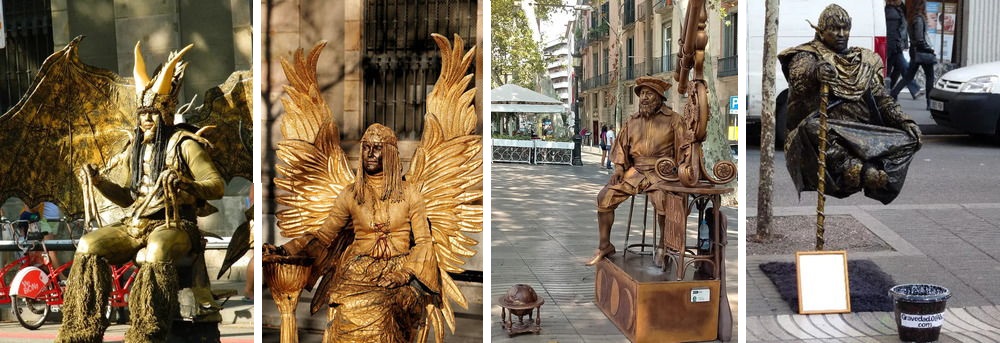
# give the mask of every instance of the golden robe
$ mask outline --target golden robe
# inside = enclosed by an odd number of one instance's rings
[[[414,333],[406,329],[420,327],[425,317],[422,296],[428,292],[440,292],[439,268],[433,250],[433,242],[423,200],[418,191],[407,183],[403,183],[403,196],[401,202],[380,199],[383,180],[381,175],[376,176],[366,175],[366,200],[360,204],[356,201],[351,187],[346,187],[331,208],[331,213],[321,229],[293,240],[282,247],[291,255],[299,254],[309,244],[328,246],[346,229],[353,229],[355,238],[340,257],[330,296],[330,304],[336,310],[327,330],[328,342],[411,342]],[[402,272],[412,276],[409,282],[400,287],[390,288],[379,286],[386,276],[395,272]]]

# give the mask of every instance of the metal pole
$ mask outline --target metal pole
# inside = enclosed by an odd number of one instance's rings
[[[827,112],[829,85],[825,84],[821,84],[819,117],[820,121],[818,155],[817,196],[818,194],[817,211],[816,248],[817,251],[822,251],[825,243],[824,234],[825,231],[824,226],[825,216],[824,212],[825,206],[825,170],[827,142]]]

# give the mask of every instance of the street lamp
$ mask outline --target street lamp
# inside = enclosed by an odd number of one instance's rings
[[[572,165],[581,166],[583,165],[582,158],[582,148],[581,123],[579,99],[579,90],[582,65],[582,56],[575,46],[571,47],[573,64],[573,80],[572,89],[574,120],[574,137],[573,135],[574,146],[572,162]]]

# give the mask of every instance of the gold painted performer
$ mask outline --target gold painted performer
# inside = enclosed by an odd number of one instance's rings
[[[362,342],[411,342],[414,333],[403,329],[422,325],[423,318],[414,315],[424,310],[419,297],[440,292],[441,285],[423,198],[413,186],[402,179],[402,171],[395,133],[384,125],[372,124],[361,139],[361,166],[354,184],[344,189],[331,208],[329,217],[320,229],[299,237],[272,251],[284,255],[309,254],[305,251],[311,244],[316,248],[329,247],[344,228],[350,223],[354,233],[354,242],[343,251],[328,300],[338,313],[329,324],[339,341]]]
[[[848,47],[852,19],[842,7],[833,4],[826,7],[820,16],[813,41],[783,51],[778,56],[785,77],[789,83],[788,111],[786,153],[786,165],[798,191],[814,191],[817,187],[819,112],[820,97],[828,96],[828,146],[826,150],[826,162],[825,193],[840,198],[846,197],[863,190],[866,196],[888,204],[900,193],[912,155],[920,148],[920,131],[917,125],[885,91],[883,76],[883,64],[881,58],[871,50],[858,47]],[[830,94],[820,94],[821,83],[829,86]]]
[[[126,217],[116,224],[106,226],[84,236],[78,247],[65,294],[64,317],[56,342],[100,342],[109,322],[103,315],[111,288],[109,264],[124,263],[134,258],[140,265],[130,296],[131,325],[125,335],[125,342],[164,342],[174,319],[179,311],[177,261],[193,252],[200,252],[202,236],[197,226],[196,215],[207,208],[206,200],[222,198],[224,182],[204,147],[208,143],[185,126],[173,125],[179,89],[185,66],[179,59],[191,46],[171,55],[168,62],[152,80],[145,74],[145,66],[137,43],[136,49],[135,88],[139,106],[136,112],[137,127],[127,148],[109,163],[125,169],[121,179],[99,173],[94,165],[85,165],[81,171],[82,179],[89,180],[96,189],[111,201],[125,209]]]
[[[286,206],[276,214],[281,235],[294,239],[279,247],[267,243],[264,248],[264,262],[276,255],[305,255],[315,258],[309,275],[282,276],[282,280],[308,277],[305,288],[313,291],[312,314],[326,308],[328,321],[324,342],[426,342],[432,327],[440,343],[447,327],[456,330],[452,302],[466,309],[467,301],[448,273],[461,273],[464,259],[474,255],[477,242],[466,234],[482,231],[482,153],[481,136],[474,134],[479,117],[472,103],[476,88],[468,86],[474,76],[467,73],[475,55],[474,49],[464,53],[463,42],[456,34],[454,43],[435,33],[433,38],[442,52],[442,72],[429,96],[421,141],[404,176],[395,132],[382,124],[369,125],[361,140],[361,164],[353,174],[341,146],[335,121],[320,93],[316,78],[316,62],[325,43],[318,44],[305,58],[299,49],[292,63],[281,61],[289,82],[282,121],[282,137],[276,156],[285,163],[276,166],[282,177],[276,178],[278,204]],[[265,279],[281,276],[268,274]]]
[[[665,218],[664,193],[650,187],[659,182],[664,182],[654,170],[657,160],[664,157],[674,158],[676,154],[675,132],[681,132],[680,115],[664,104],[666,91],[672,86],[665,81],[651,77],[641,77],[636,80],[635,92],[640,101],[638,112],[629,117],[620,132],[612,148],[612,161],[614,165],[614,171],[605,187],[599,192],[597,200],[599,235],[599,246],[594,256],[585,264],[594,265],[604,257],[615,252],[615,248],[610,242],[610,233],[614,218],[614,210],[630,196],[647,191],[654,206],[657,217],[657,222],[662,228]]]

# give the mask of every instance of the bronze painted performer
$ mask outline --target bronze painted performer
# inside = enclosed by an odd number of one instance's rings
[[[675,132],[680,132],[680,115],[665,105],[665,93],[672,85],[662,80],[650,77],[641,77],[636,80],[635,92],[640,101],[639,110],[626,121],[612,149],[611,159],[614,164],[614,171],[608,183],[600,192],[597,199],[599,234],[599,245],[594,257],[585,264],[593,265],[600,261],[603,257],[615,253],[615,248],[610,241],[610,233],[614,218],[614,210],[630,196],[649,190],[648,194],[655,209],[658,222],[662,228],[665,219],[664,194],[652,187],[657,182],[667,182],[657,175],[655,170],[657,161],[662,158],[676,158]]]
[[[63,323],[57,341],[64,342],[100,342],[108,321],[102,317],[111,288],[109,264],[122,264],[134,258],[141,265],[130,298],[131,324],[126,334],[126,342],[164,342],[178,310],[178,274],[175,262],[194,251],[200,252],[202,236],[197,226],[196,213],[207,209],[205,200],[220,199],[224,191],[224,181],[205,150],[206,141],[195,133],[173,123],[180,81],[185,71],[180,59],[192,46],[172,55],[164,68],[150,80],[146,75],[138,44],[136,50],[136,93],[140,106],[136,112],[138,123],[134,138],[123,152],[112,160],[111,164],[122,163],[125,178],[104,177],[92,164],[85,165],[81,171],[82,178],[89,180],[102,195],[125,209],[126,215],[119,223],[107,226],[85,235],[79,245],[68,283]]]
[[[448,273],[461,272],[464,259],[476,253],[470,248],[478,243],[465,233],[481,231],[482,205],[481,137],[474,134],[478,117],[472,103],[476,89],[468,87],[473,75],[466,75],[475,51],[462,52],[463,42],[457,35],[453,46],[444,36],[433,35],[442,53],[442,73],[428,99],[423,137],[404,179],[395,132],[380,124],[371,124],[361,139],[361,161],[356,173],[352,173],[339,141],[339,133],[332,115],[320,95],[315,73],[317,58],[325,43],[316,46],[305,60],[300,49],[296,54],[294,64],[282,61],[289,83],[282,128],[285,141],[279,143],[278,157],[285,163],[277,166],[283,177],[274,180],[281,191],[276,200],[287,207],[276,214],[282,235],[295,238],[282,246],[265,245],[265,260],[274,255],[306,255],[316,260],[306,283],[307,291],[321,278],[312,302],[312,312],[326,308],[328,319],[325,342],[426,342],[432,326],[439,342],[444,338],[445,324],[453,331],[455,322],[451,301],[465,308],[467,302]]]
[[[886,92],[883,82],[883,65],[880,57],[870,50],[848,46],[852,19],[842,7],[834,4],[828,6],[820,16],[814,40],[782,52],[778,56],[785,78],[789,81],[788,120],[789,139],[786,144],[786,163],[798,192],[817,190],[817,153],[819,125],[818,112],[821,97],[828,96],[828,146],[826,150],[826,194],[842,198],[863,190],[866,196],[888,204],[900,193],[912,155],[920,148],[920,130],[916,124]],[[820,94],[820,84],[828,85],[830,94]]]

